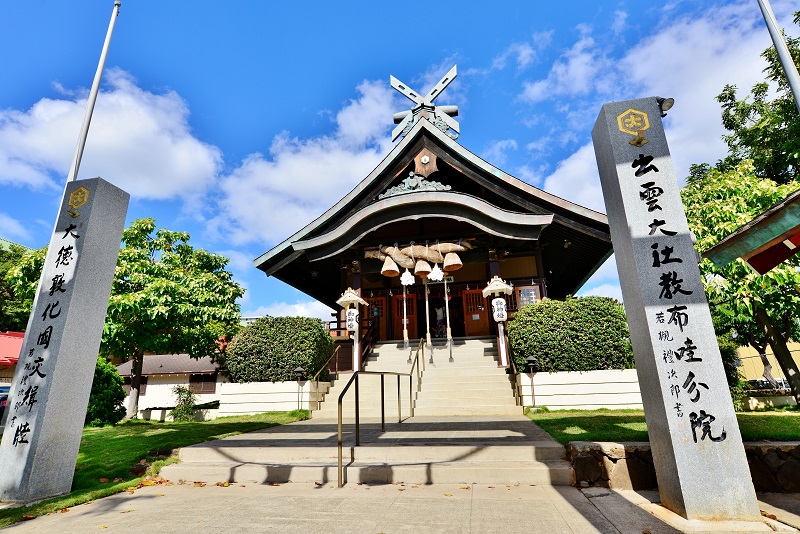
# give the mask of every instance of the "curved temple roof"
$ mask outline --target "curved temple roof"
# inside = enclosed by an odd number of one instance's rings
[[[480,159],[440,131],[426,120],[420,120],[375,169],[350,192],[319,217],[254,261],[255,267],[332,306],[341,290],[341,273],[352,247],[378,244],[378,240],[385,238],[399,224],[405,224],[404,231],[415,227],[408,222],[419,221],[418,233],[422,239],[445,239],[453,236],[440,235],[444,226],[481,233],[496,239],[516,242],[530,251],[537,239],[542,245],[550,296],[559,297],[574,293],[612,253],[607,216],[560,198],[527,184]],[[439,164],[434,179],[447,184],[447,190],[418,190],[387,196],[382,194],[397,187],[415,166],[415,159],[424,153]]]

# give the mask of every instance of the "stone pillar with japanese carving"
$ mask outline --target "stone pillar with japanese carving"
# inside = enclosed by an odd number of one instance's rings
[[[701,279],[693,239],[688,227],[662,123],[661,99],[654,97],[604,104],[592,134],[638,375],[662,505],[689,519],[722,520],[758,520],[759,510]]]
[[[68,182],[51,240],[9,397],[6,420],[0,451],[0,501],[30,502],[70,492],[96,363],[129,200],[128,193],[99,178]]]

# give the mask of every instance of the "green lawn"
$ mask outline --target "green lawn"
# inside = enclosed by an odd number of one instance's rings
[[[601,441],[610,442],[649,441],[643,410],[609,410],[603,409],[594,411],[572,410],[532,413],[528,416],[558,441],[563,444],[573,441]],[[736,413],[742,435],[744,441],[800,441],[800,411],[757,412]]]
[[[134,420],[111,427],[84,429],[71,493],[32,506],[0,510],[0,529],[28,517],[34,517],[110,495],[138,485],[142,477],[131,473],[131,467],[144,461],[150,468],[147,474],[155,474],[160,466],[175,460],[168,457],[170,450],[189,445],[219,438],[297,421],[308,417],[308,411],[266,413],[250,416],[228,417],[205,422],[183,423],[160,423]]]

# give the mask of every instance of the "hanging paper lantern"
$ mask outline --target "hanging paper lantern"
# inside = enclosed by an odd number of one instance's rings
[[[383,267],[381,271],[381,274],[388,277],[395,277],[400,275],[399,270],[397,265],[391,257],[387,256],[384,263]]]
[[[428,276],[428,279],[434,281],[438,282],[442,281],[444,277],[444,273],[438,265],[439,264],[435,264],[434,267]]]
[[[454,251],[446,254],[444,261],[443,267],[445,272],[451,272],[460,269],[463,265],[458,255]]]
[[[417,277],[418,276],[423,279],[427,278],[430,272],[431,272],[431,268],[428,262],[424,260],[417,260],[414,273]]]
[[[401,284],[405,286],[413,285],[414,283],[414,275],[410,273],[411,272],[407,269],[406,268],[400,279],[401,280]]]

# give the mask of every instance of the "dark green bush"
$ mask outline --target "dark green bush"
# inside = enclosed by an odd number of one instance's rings
[[[634,368],[634,360],[629,338],[629,332],[622,305],[610,297],[586,297],[570,298],[564,301],[545,300],[537,304],[528,305],[519,310],[508,323],[508,335],[512,353],[518,370],[524,373],[526,356],[532,355],[538,360],[539,371],[555,372],[560,371],[581,371]]]
[[[114,425],[124,417],[126,412],[124,405],[126,396],[123,386],[123,378],[119,375],[115,366],[103,357],[98,357],[95,370],[85,421],[85,425],[96,426]]]
[[[296,379],[294,371],[298,366],[305,369],[310,377],[323,366],[334,350],[333,340],[320,319],[300,317],[266,317],[251,323],[235,336],[228,346],[226,352],[226,363],[232,382],[269,382],[292,381]]]
[[[727,335],[717,336],[717,338],[723,365],[732,399],[734,406],[737,411],[742,409],[742,399],[745,395],[744,390],[747,385],[743,378],[737,365],[738,361],[738,344]]]

